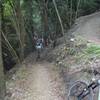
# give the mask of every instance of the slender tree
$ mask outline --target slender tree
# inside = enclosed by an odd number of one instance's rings
[[[78,14],[80,3],[81,0],[78,0],[77,5],[76,13],[75,18],[75,20],[78,16]]]
[[[5,80],[4,76],[3,67],[2,54],[2,47],[1,44],[2,46],[1,41],[1,36],[3,21],[2,23],[3,13],[4,6],[3,5],[3,1],[0,1],[0,100],[4,100],[5,96]]]
[[[48,18],[47,9],[47,5],[48,1],[47,3],[48,0],[43,0],[43,10],[44,22],[44,32],[47,33],[49,28],[48,25]]]
[[[57,7],[55,0],[53,0],[53,2],[57,15],[61,26],[62,34],[63,36],[64,34],[64,29],[62,21],[58,10]]]
[[[15,20],[16,18],[15,23],[16,25],[15,26],[16,32],[18,36],[19,40],[19,45],[20,43],[19,47],[20,45],[20,50],[19,53],[21,62],[24,58],[24,44],[25,40],[24,42],[25,38],[25,32],[26,34],[25,30],[23,16],[21,11],[21,7],[20,0],[15,0],[13,7],[14,6],[13,10],[14,8],[15,14]]]
[[[73,10],[72,6],[73,8],[73,2],[74,1],[70,0],[70,28],[72,24],[72,18]]]

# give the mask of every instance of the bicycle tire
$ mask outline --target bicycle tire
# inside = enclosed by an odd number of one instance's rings
[[[83,90],[86,89],[87,89],[88,85],[86,82],[80,81],[76,81],[71,87],[69,91],[68,98],[68,100],[84,100],[80,97],[78,97],[80,94],[80,92],[81,94]],[[91,93],[92,93],[91,90],[87,90]],[[91,98],[92,96],[94,94],[91,94]],[[83,85],[83,87],[80,86]],[[91,100],[93,99],[88,99]],[[79,88],[79,89],[78,90],[78,88]],[[75,89],[76,89],[76,90],[75,91]],[[81,90],[80,91],[80,89],[81,89]]]

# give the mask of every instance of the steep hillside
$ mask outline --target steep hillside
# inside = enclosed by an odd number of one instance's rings
[[[98,71],[100,70],[99,65],[100,67],[100,12],[96,12],[96,13],[86,16],[78,18],[73,26],[69,31],[66,36],[66,40],[69,33],[71,37],[67,40],[69,41],[70,45],[69,45],[64,42],[63,42],[58,46],[54,49],[52,53],[50,53],[51,58],[53,57],[56,61],[56,65],[63,69],[64,73],[66,73],[67,76],[74,75],[75,75],[76,72],[82,72],[81,74],[84,74],[84,72],[88,73],[90,70],[90,73],[87,75],[90,75],[88,79],[85,80],[91,80],[91,78],[92,78],[90,74],[91,74],[91,69],[92,71],[91,67],[95,68],[93,69],[95,70],[99,69]],[[84,75],[78,75],[80,76],[77,78],[75,78],[75,80],[78,79],[83,78],[81,77],[85,78]],[[65,38],[61,39],[64,40],[64,39]],[[52,55],[54,56],[51,56]]]

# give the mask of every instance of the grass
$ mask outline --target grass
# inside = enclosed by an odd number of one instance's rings
[[[76,59],[78,62],[82,62],[87,63],[92,60],[94,60],[94,57],[96,59],[100,58],[100,45],[95,44],[91,43],[88,43],[86,48],[81,51],[84,51],[77,54],[79,55],[76,55]]]
[[[93,44],[89,44],[88,46],[87,44],[87,47],[85,51],[87,55],[93,55],[97,57],[100,57],[100,45]]]

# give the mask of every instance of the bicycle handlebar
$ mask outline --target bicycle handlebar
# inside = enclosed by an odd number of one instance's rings
[[[95,80],[97,81],[93,82],[87,86],[88,87],[84,89],[78,96],[78,98],[83,98],[87,96],[89,93],[90,95],[90,89],[94,90],[94,89],[100,85],[100,80]]]

